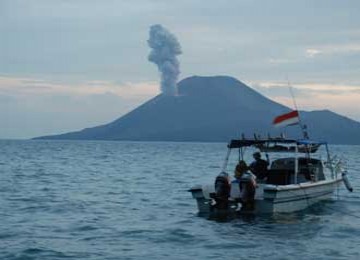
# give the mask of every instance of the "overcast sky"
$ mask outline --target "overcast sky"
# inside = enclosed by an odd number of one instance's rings
[[[298,106],[303,110],[328,109],[360,122],[360,1],[318,0],[301,1],[283,0],[274,1],[240,0],[216,0],[210,1],[184,0],[180,1],[154,0],[0,0],[0,138],[27,138],[41,135],[63,133],[110,122],[125,114],[159,93],[159,74],[155,65],[147,60],[150,49],[147,44],[150,25],[161,24],[176,36],[181,45],[183,54],[179,56],[181,74],[180,79],[194,75],[210,76],[215,75],[226,75],[235,77],[266,96],[285,105],[292,106],[287,80],[294,88]]]

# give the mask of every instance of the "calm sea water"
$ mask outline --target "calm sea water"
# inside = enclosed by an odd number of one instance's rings
[[[220,170],[226,151],[226,144],[190,143],[161,143],[62,141],[0,141],[0,259],[181,259],[360,259],[360,146],[332,146],[332,151],[347,159],[349,176],[355,191],[349,194],[342,185],[333,200],[322,203],[308,210],[299,213],[241,217],[224,219],[211,219],[197,215],[195,202],[186,190],[195,184],[211,183]]]

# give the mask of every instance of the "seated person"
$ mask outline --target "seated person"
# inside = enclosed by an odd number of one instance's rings
[[[237,182],[239,186],[240,194],[240,201],[242,204],[242,210],[253,210],[254,208],[254,201],[256,186],[257,186],[256,182],[256,178],[252,173],[248,172],[248,167],[244,161],[240,161],[237,165],[235,169],[234,176],[236,180],[233,182]]]
[[[254,160],[250,165],[250,171],[260,180],[264,180],[267,175],[268,171],[267,167],[269,166],[269,160],[268,155],[266,155],[267,159],[267,161],[262,159],[261,156],[260,152],[255,152],[253,155]]]

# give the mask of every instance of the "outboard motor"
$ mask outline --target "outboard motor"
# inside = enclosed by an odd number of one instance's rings
[[[353,192],[353,189],[347,177],[347,172],[345,171],[343,172],[342,173],[342,177],[345,187],[349,190],[347,191]]]
[[[230,187],[228,174],[224,172],[222,172],[216,177],[215,182],[215,193],[213,198],[214,198],[216,203],[215,207],[218,209],[227,209],[229,204],[228,199],[230,195]]]

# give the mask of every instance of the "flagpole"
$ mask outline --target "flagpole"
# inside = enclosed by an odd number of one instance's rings
[[[295,97],[294,95],[292,86],[290,84],[289,80],[287,79],[289,89],[293,102],[294,106],[296,110],[297,112],[298,110],[299,121],[299,125],[301,130],[303,134],[304,139],[309,139],[308,132],[307,134],[306,128],[307,128],[305,124],[303,126],[300,114],[300,111],[298,109]]]

